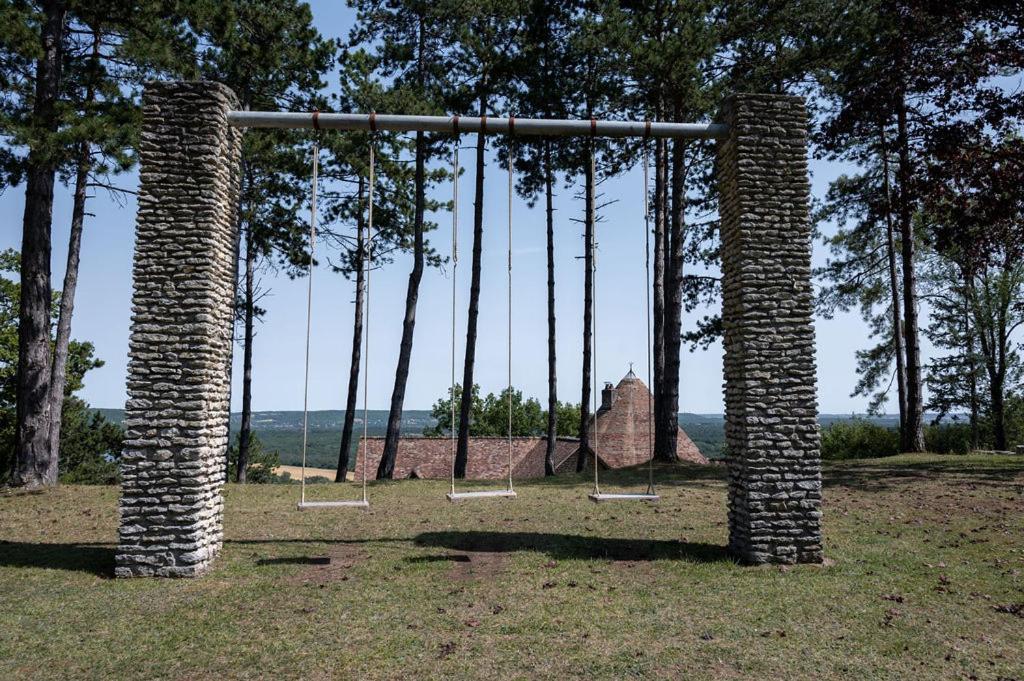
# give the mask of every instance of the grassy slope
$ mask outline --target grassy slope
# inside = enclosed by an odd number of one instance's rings
[[[1024,618],[997,612],[993,606],[1024,602],[1024,460],[993,457],[960,458],[920,456],[835,465],[828,468],[825,513],[829,567],[752,568],[735,565],[725,556],[725,491],[720,469],[661,469],[663,502],[656,506],[588,504],[586,478],[522,484],[519,499],[450,506],[443,498],[445,483],[413,481],[372,486],[372,512],[296,512],[293,486],[227,487],[226,547],[212,574],[186,581],[108,579],[116,537],[116,488],[67,487],[40,495],[0,495],[0,678],[237,678],[261,675],[282,678],[621,678],[635,676],[654,678],[1024,678]],[[314,494],[357,494],[354,485],[322,485]],[[619,471],[608,482],[637,482],[643,475]]]

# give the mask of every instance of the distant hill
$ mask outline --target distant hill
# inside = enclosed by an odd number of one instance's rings
[[[301,461],[301,437],[303,417],[302,411],[259,411],[252,414],[252,427],[266,449],[278,451],[283,465],[299,465]],[[309,411],[307,465],[314,467],[337,468],[341,432],[344,416],[344,410]],[[434,423],[429,410],[409,410],[403,413],[402,428],[404,433],[419,434]],[[385,410],[369,410],[366,431],[371,436],[385,435],[389,412]],[[122,409],[96,409],[109,420],[120,423],[124,415]],[[241,413],[232,413],[230,425],[233,437],[240,427]],[[360,410],[355,417],[355,436],[363,434],[363,414]],[[354,448],[350,454],[350,460],[354,459]]]
[[[262,411],[253,413],[253,428],[267,449],[279,451],[282,464],[297,465],[301,463],[301,432],[303,415],[301,411]],[[309,412],[309,435],[307,457],[307,465],[314,467],[336,468],[344,410],[325,410]],[[703,454],[710,459],[722,458],[724,449],[724,416],[720,414],[697,414],[679,413],[679,423]],[[403,415],[403,433],[420,435],[425,428],[434,425],[428,410],[408,410]],[[822,414],[819,419],[823,427],[837,421],[845,421],[854,418],[868,418],[882,425],[896,428],[898,416],[866,417],[862,415]],[[385,434],[388,410],[369,410],[368,414],[367,433],[378,436]],[[109,420],[120,423],[123,418],[123,409],[97,409]],[[234,413],[231,417],[231,429],[234,434],[240,426],[240,414]],[[357,436],[363,433],[362,412],[355,419]],[[352,449],[350,461],[355,457]]]

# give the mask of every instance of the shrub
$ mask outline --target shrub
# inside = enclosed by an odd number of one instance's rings
[[[966,454],[972,449],[971,425],[964,423],[949,423],[945,424],[931,424],[924,429],[926,448],[929,452],[941,454]]]
[[[67,397],[63,402],[59,457],[60,481],[71,484],[116,484],[119,480],[118,462],[120,458],[124,436],[123,428],[118,424],[107,420],[101,413],[91,410],[85,402],[75,397]]]
[[[1008,447],[1014,451],[1017,445],[1024,445],[1024,395],[1018,394],[1009,395],[1006,401],[1005,414],[1005,421],[1007,433]]]
[[[838,421],[830,424],[822,430],[822,457],[826,459],[841,459],[870,458],[896,455],[899,451],[899,431],[866,420],[854,418],[848,421]]]
[[[249,452],[249,461],[246,470],[246,482],[253,484],[267,484],[280,482],[279,476],[273,472],[280,464],[279,452],[266,450],[256,433],[252,433],[250,437]],[[237,435],[227,451],[227,481],[235,481],[238,460],[238,444],[239,436]]]
[[[119,483],[119,466],[116,460],[110,460],[90,459],[82,462],[60,475],[60,481],[65,484],[113,485]]]

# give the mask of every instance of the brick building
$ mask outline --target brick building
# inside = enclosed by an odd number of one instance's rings
[[[600,464],[605,468],[621,468],[645,463],[648,459],[649,423],[649,389],[631,370],[616,386],[606,382],[596,420],[596,433],[591,420],[591,445],[597,453]],[[452,443],[450,438],[413,436],[400,438],[394,473],[395,478],[443,479],[450,476],[452,463]],[[470,438],[467,479],[504,479],[508,473],[508,438],[501,436],[475,436]],[[546,437],[512,437],[512,473],[514,478],[543,477]],[[579,442],[577,438],[559,437],[556,442],[555,465],[557,473],[575,472]],[[703,464],[709,462],[680,427],[676,453],[682,461]],[[366,442],[368,451],[367,476],[374,477],[383,449],[384,437],[369,437]],[[352,474],[357,478],[362,474],[363,448],[361,438]]]
[[[596,431],[592,425],[590,433],[590,442],[600,461],[608,468],[618,468],[632,466],[647,462],[649,458],[650,424],[651,394],[647,386],[630,370],[616,386],[606,382],[601,396],[602,402],[596,414]],[[708,460],[702,454],[682,428],[679,428],[677,442],[677,455],[680,460],[700,464],[707,464]]]

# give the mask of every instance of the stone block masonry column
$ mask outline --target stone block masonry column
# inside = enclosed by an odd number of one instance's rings
[[[230,396],[230,378],[237,243],[236,224],[241,133],[227,124],[227,113],[238,105],[233,93],[221,84],[206,82],[161,82],[148,84],[143,97],[143,123],[140,152],[140,182],[133,277],[134,284],[125,419],[126,437],[121,465],[122,477],[120,540],[116,558],[117,576],[195,576],[207,570],[222,545],[222,517]]]
[[[817,563],[822,561],[820,444],[816,395],[815,339],[812,320],[811,241],[807,155],[808,118],[803,98],[789,96],[738,94],[726,101],[720,117],[729,127],[729,136],[718,144],[717,156],[722,246],[724,357],[730,551],[742,561],[752,563]]]

